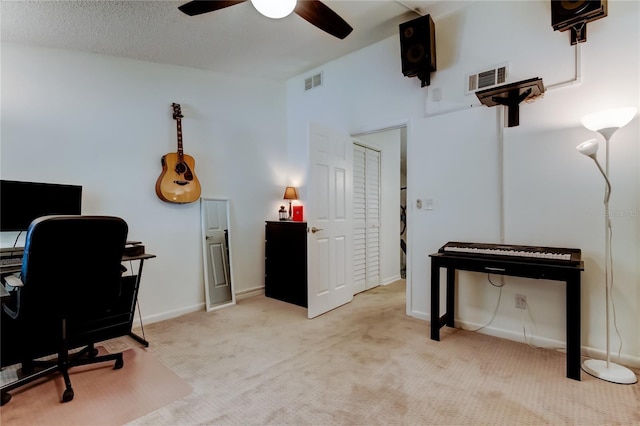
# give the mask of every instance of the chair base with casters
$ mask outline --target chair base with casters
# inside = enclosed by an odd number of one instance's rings
[[[61,402],[68,402],[74,399],[74,393],[69,375],[69,369],[79,366],[114,361],[114,370],[121,369],[124,365],[123,356],[122,352],[111,354],[107,354],[98,356],[98,352],[93,343],[89,344],[79,351],[70,354],[68,350],[67,340],[63,338],[62,343],[62,347],[56,359],[40,361],[41,360],[26,360],[22,362],[22,372],[24,376],[0,388],[0,406],[4,405],[10,401],[12,397],[9,391],[16,389],[52,374],[58,372],[62,375],[65,385],[65,389],[61,397]],[[63,335],[66,334],[65,326],[63,320]]]

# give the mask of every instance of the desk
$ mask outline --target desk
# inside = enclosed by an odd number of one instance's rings
[[[430,255],[431,259],[431,339],[439,341],[439,329],[444,326],[454,327],[456,270],[462,270],[549,280],[564,281],[566,297],[566,377],[580,381],[580,357],[581,343],[580,328],[581,278],[580,273],[584,270],[583,261],[576,265],[548,264],[542,259],[536,262],[527,262],[520,260],[492,260],[485,257],[477,257],[459,256],[447,253],[435,253]],[[440,317],[440,268],[446,268],[446,312]]]
[[[133,298],[134,302],[133,311],[135,311],[144,261],[156,257],[156,255],[147,253],[133,256],[123,255],[122,262],[126,262],[139,261],[137,272],[134,276],[135,278],[133,292]],[[5,275],[21,271],[21,265],[13,265],[9,266],[0,266],[0,275]],[[0,253],[5,253],[10,252],[12,257],[22,256],[24,249],[23,247],[14,247],[10,248],[4,248],[0,249]],[[144,338],[130,331],[129,336],[146,347],[149,347],[149,342]],[[0,295],[2,300],[9,296],[9,294],[3,285],[0,285]],[[143,330],[141,315],[140,318],[140,323]],[[133,325],[133,314],[131,320],[131,325]],[[140,244],[136,242],[135,244]]]

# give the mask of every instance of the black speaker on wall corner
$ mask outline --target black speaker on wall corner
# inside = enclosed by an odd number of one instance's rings
[[[421,81],[421,87],[429,86],[430,82],[430,73],[436,71],[435,27],[434,23],[430,15],[425,15],[399,25],[402,67],[403,74],[407,77],[418,77]]]
[[[564,31],[570,30],[571,34],[571,44],[574,45],[586,41],[587,33],[587,23],[607,16],[607,0],[551,0],[551,16],[553,30]]]

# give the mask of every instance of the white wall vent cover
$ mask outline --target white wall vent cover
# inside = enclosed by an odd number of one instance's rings
[[[309,90],[318,86],[321,86],[323,78],[322,77],[322,73],[318,73],[318,74],[312,76],[305,79],[305,91]]]
[[[488,69],[475,73],[467,75],[465,83],[465,94],[469,95],[481,90],[506,83],[507,79],[508,64],[504,63]]]

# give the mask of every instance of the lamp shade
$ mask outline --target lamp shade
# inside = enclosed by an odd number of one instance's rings
[[[275,19],[283,18],[287,16],[292,13],[295,8],[297,1],[295,0],[251,0],[254,7],[263,15],[270,18]]]
[[[576,148],[580,153],[592,158],[595,158],[595,156],[598,150],[598,146],[597,139],[590,139],[578,145]]]
[[[623,108],[611,109],[589,114],[585,116],[581,119],[583,126],[592,131],[598,131],[603,129],[612,128],[618,129],[626,125],[635,117],[637,110],[635,107],[627,107]]]
[[[297,191],[295,187],[286,187],[284,194],[283,199],[290,200],[297,200],[298,196]]]

